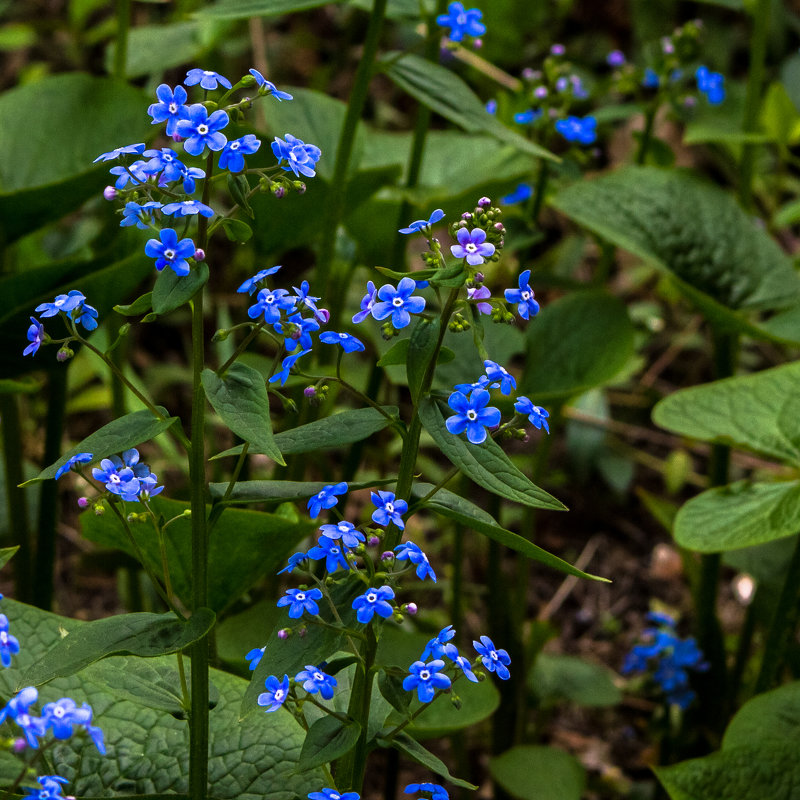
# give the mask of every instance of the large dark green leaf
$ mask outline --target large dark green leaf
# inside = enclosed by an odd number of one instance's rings
[[[724,735],[721,750],[707,756],[656,769],[657,776],[673,800],[748,800],[759,796],[772,800],[797,800],[800,783],[800,762],[797,758],[797,742],[800,737],[800,682],[793,682],[776,690],[757,696],[744,705],[734,717]]]
[[[157,418],[148,410],[133,412],[104,425],[66,453],[53,464],[43,470],[36,478],[26,482],[26,484],[53,478],[58,468],[65,464],[73,455],[84,452],[92,453],[96,462],[113,454],[118,454],[137,445],[150,440],[164,432],[177,421],[178,417],[169,417],[166,409],[159,407],[162,418]]]
[[[342,0],[222,0],[214,4],[209,5],[195,15],[201,18],[206,17],[231,20],[246,19],[254,17],[269,17],[314,8],[322,5],[342,2]]]
[[[473,445],[462,436],[453,435],[447,430],[444,418],[435,401],[427,397],[421,404],[419,410],[420,418],[425,428],[432,437],[443,454],[466,475],[480,486],[503,497],[530,507],[554,510],[566,510],[565,505],[531,482],[521,471],[516,468],[498,444],[489,437],[482,445]]]
[[[223,376],[219,376],[211,369],[204,370],[202,374],[202,382],[208,401],[233,433],[252,445],[255,452],[267,455],[279,464],[286,465],[273,436],[270,412],[269,400],[264,379],[259,371],[238,361],[231,365]]]
[[[681,435],[712,442],[727,444],[764,454],[781,461],[800,462],[800,439],[787,427],[791,420],[781,419],[781,413],[787,399],[800,396],[800,361],[750,375],[730,378],[678,391],[659,402],[653,410],[653,419],[656,424]]]
[[[299,761],[303,769],[309,769],[331,763],[346,753],[355,746],[360,734],[361,728],[359,724],[351,719],[347,724],[332,716],[323,716],[311,726],[304,742]]]
[[[94,165],[93,160],[102,152],[145,139],[152,131],[146,109],[150,99],[143,92],[125,83],[80,73],[71,73],[52,76],[5,92],[0,98],[0,151],[8,155],[0,161],[0,241],[10,242],[72,211],[111,181],[107,171],[114,163]]]
[[[94,710],[93,722],[103,730],[108,753],[102,757],[85,736],[75,736],[48,749],[47,753],[56,773],[70,780],[67,793],[83,797],[141,796],[150,794],[185,795],[188,790],[189,734],[187,721],[176,718],[170,695],[181,695],[175,656],[150,659],[117,656],[90,666],[77,675],[56,679],[41,688],[38,707],[68,695],[78,703],[88,702]],[[212,668],[211,678],[218,700],[210,713],[209,795],[220,800],[282,800],[304,796],[324,785],[323,773],[316,771],[295,775],[305,733],[289,714],[257,714],[243,724],[239,720],[239,707],[247,682],[240,678]],[[10,668],[0,671],[0,694],[8,699],[20,683],[21,675],[62,638],[63,633],[76,634],[85,623],[62,617],[6,599],[2,607],[23,647]],[[142,702],[137,699],[145,679],[162,689],[163,701],[151,693]]]
[[[607,292],[596,289],[571,293],[544,308],[536,318],[528,324],[527,333],[528,346],[525,370],[520,383],[520,392],[530,394],[536,403],[540,404],[548,400],[563,399],[580,394],[609,382],[623,369],[633,355],[634,341],[634,330],[624,302]]]
[[[391,746],[451,784],[465,789],[474,790],[478,787],[462,779],[457,778],[451,775],[445,763],[410,736],[404,733],[400,733],[388,743],[380,742],[384,746]]]
[[[435,64],[420,56],[396,52],[386,53],[382,60],[383,70],[395,83],[414,97],[421,103],[470,133],[485,133],[504,143],[510,144],[522,152],[536,156],[556,160],[553,154],[507,128],[495,117],[487,112],[483,103],[464,81],[448,68]]]
[[[388,417],[372,407],[345,411],[274,435],[274,441],[281,453],[287,455],[330,449],[363,440],[385,428],[392,423],[390,418],[397,418],[399,410],[396,406],[383,406],[383,410]],[[214,456],[211,460],[225,456],[241,454],[243,446],[239,445]],[[250,447],[248,453],[260,453],[258,449]]]
[[[454,520],[527,557],[545,564],[562,572],[584,578],[603,581],[608,580],[582,571],[524,538],[501,527],[491,515],[467,499],[445,489],[440,489],[431,499],[426,502],[424,507],[444,516]],[[412,489],[412,496],[418,501],[434,488],[432,484],[417,482]]]
[[[524,745],[515,747],[490,761],[490,770],[493,778],[511,795],[522,800],[578,800],[582,797],[586,781],[585,770],[574,756],[552,747]]]
[[[414,405],[418,403],[428,365],[432,359],[438,339],[441,323],[438,317],[432,321],[421,317],[416,323],[409,339],[406,367],[409,388]]]
[[[173,613],[157,614],[142,612],[119,615],[86,623],[62,639],[21,676],[17,691],[27,685],[38,686],[55,678],[73,675],[88,665],[105,658],[116,655],[130,655],[149,658],[179,652],[198,640],[210,630],[215,620],[215,614],[208,609],[199,609],[189,620],[178,620]]]
[[[554,199],[554,205],[569,217],[616,245],[631,252],[676,277],[681,283],[706,295],[729,310],[760,310],[786,307],[795,302],[800,292],[800,281],[788,258],[766,232],[749,217],[729,194],[717,187],[700,181],[688,174],[648,167],[628,167],[591,181],[580,181],[561,191]]]
[[[614,675],[608,668],[589,662],[577,657],[563,654],[540,653],[527,677],[527,685],[540,702],[547,704],[554,704],[566,701],[582,706],[591,707],[614,706],[622,700],[622,694],[614,682]]]
[[[265,574],[278,572],[295,543],[314,530],[315,525],[308,521],[277,514],[238,509],[226,509],[211,531],[209,545],[209,607],[218,612],[232,603]],[[165,533],[166,547],[172,583],[176,594],[187,604],[191,597],[191,519],[183,517],[170,524]],[[116,516],[109,512],[99,517],[86,511],[81,517],[82,531],[87,538],[105,546],[117,548],[136,556]],[[156,533],[149,521],[134,524],[133,533],[152,571],[158,575],[162,575],[160,553]],[[150,502],[153,509],[167,519],[180,516],[190,507],[188,503],[165,499],[159,495]]]
[[[681,546],[700,552],[722,552],[764,543],[796,534],[800,529],[800,482],[756,483],[741,481],[727,486],[711,489],[693,498],[683,505],[677,514],[674,525],[674,537]]]
[[[164,315],[178,308],[185,303],[189,302],[194,296],[207,282],[209,278],[209,268],[206,262],[201,262],[192,268],[188,275],[179,276],[171,269],[164,268],[156,279],[152,294],[152,303],[153,311],[157,314]]]

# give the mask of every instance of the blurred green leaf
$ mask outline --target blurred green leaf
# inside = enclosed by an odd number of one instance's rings
[[[524,745],[515,747],[498,756],[491,759],[489,766],[491,774],[495,781],[512,796],[521,800],[581,800],[586,782],[585,770],[574,756],[552,747]]]
[[[206,284],[209,278],[209,268],[206,262],[200,262],[191,269],[188,275],[182,276],[178,275],[170,268],[163,268],[156,278],[152,294],[153,311],[157,314],[164,315],[176,309],[185,303],[189,302],[199,289]]]
[[[782,83],[778,82],[772,82],[762,103],[760,117],[762,126],[774,141],[785,146],[791,146],[797,143],[800,138],[800,113]]]
[[[13,557],[19,549],[19,546],[13,546],[11,547],[0,548],[0,568],[4,567]]]
[[[609,669],[574,656],[559,654],[540,653],[527,677],[527,686],[541,702],[548,705],[566,701],[584,707],[602,707],[615,705],[621,701],[622,694],[613,681],[614,675]]]
[[[200,18],[209,17],[220,19],[237,20],[255,17],[268,17],[315,8],[322,5],[339,3],[343,0],[220,0],[222,1],[207,6],[194,15]]]

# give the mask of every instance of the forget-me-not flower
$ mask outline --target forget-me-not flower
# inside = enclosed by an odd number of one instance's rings
[[[496,362],[489,360],[485,360],[484,363],[486,376],[491,383],[492,388],[499,387],[503,395],[510,395],[512,390],[516,388],[516,380],[507,370]]]
[[[416,567],[416,575],[421,580],[430,577],[435,584],[437,581],[436,575],[425,553],[414,543],[409,541],[401,544],[394,548],[395,558],[399,561],[403,561],[407,560]]]
[[[334,694],[334,689],[337,685],[337,681],[335,677],[327,674],[317,667],[310,665],[306,665],[305,669],[295,676],[295,682],[301,683],[304,690],[311,694],[319,693],[323,699],[330,700]]]
[[[303,552],[297,552],[289,557],[287,566],[281,569],[277,574],[281,574],[285,572],[292,573],[296,567],[297,568],[308,560],[309,557],[307,553]]]
[[[428,220],[417,220],[413,222],[407,227],[399,230],[400,234],[410,234],[418,232],[424,233],[429,232],[430,227],[445,217],[445,212],[441,209],[437,209],[433,211]]]
[[[294,366],[297,360],[312,351],[307,349],[298,351],[289,355],[283,359],[280,370],[274,375],[269,378],[269,383],[278,382],[280,386],[283,386],[288,378],[291,370]]]
[[[377,320],[382,320],[391,317],[391,322],[395,329],[402,329],[410,324],[410,314],[420,313],[424,310],[426,303],[424,298],[412,295],[417,288],[416,282],[411,278],[406,276],[401,279],[396,289],[390,284],[383,285],[377,292],[381,302],[375,303],[371,310],[372,316]]]
[[[360,311],[353,316],[352,321],[356,324],[360,323],[370,315],[377,299],[377,289],[372,281],[368,281],[367,286],[367,292],[360,302]]]
[[[287,321],[283,322],[276,322],[274,325],[275,332],[284,337],[284,344],[288,352],[294,351],[298,346],[305,350],[311,349],[312,345],[311,333],[319,330],[320,325],[313,317],[302,318],[298,312],[289,317]]]
[[[265,646],[260,648],[255,648],[251,650],[246,654],[245,658],[249,663],[249,670],[254,671],[260,662],[265,652]]]
[[[123,189],[130,183],[137,185],[146,183],[149,177],[145,169],[146,162],[142,160],[137,160],[126,167],[124,166],[117,166],[110,169],[109,172],[117,177],[114,186],[118,189]]]
[[[45,338],[44,326],[34,317],[30,317],[31,323],[28,329],[27,334],[28,344],[23,351],[23,356],[34,355],[39,349]]]
[[[321,156],[320,148],[311,144],[307,144],[292,135],[287,133],[284,140],[276,136],[271,146],[274,154],[283,170],[294,172],[295,176],[315,177],[315,167]],[[282,164],[284,160],[288,164]]]
[[[260,91],[259,94],[269,94],[275,97],[279,102],[283,100],[292,100],[293,96],[286,92],[277,89],[275,85],[266,79],[258,70],[252,68],[248,71],[255,79]]]
[[[220,169],[227,169],[231,172],[236,173],[243,171],[245,166],[244,155],[248,155],[257,152],[261,145],[261,141],[253,134],[248,134],[238,139],[227,142],[220,155],[219,162]]]
[[[378,588],[370,588],[363,594],[355,598],[352,604],[352,608],[357,611],[357,620],[363,624],[369,623],[376,612],[380,617],[385,618],[391,617],[395,609],[388,601],[395,598],[395,593],[391,587],[386,585]]]
[[[72,469],[72,467],[79,464],[92,462],[93,457],[92,453],[78,453],[69,458],[61,467],[59,467],[55,474],[54,479],[57,480],[64,474]]]
[[[276,273],[281,269],[281,265],[277,265],[260,271],[250,278],[243,282],[237,290],[238,293],[242,293],[246,292],[251,295],[256,291],[259,283],[269,276]]]
[[[417,690],[419,701],[425,703],[430,702],[434,697],[437,689],[448,689],[451,685],[451,679],[445,674],[441,672],[445,665],[443,660],[436,659],[426,664],[424,661],[416,661],[409,668],[410,674],[403,680],[403,688],[408,691]]]
[[[251,319],[255,319],[263,315],[264,321],[268,324],[275,325],[280,319],[282,311],[287,311],[294,307],[294,300],[285,289],[278,289],[272,290],[266,289],[262,289],[257,293],[256,303],[252,306],[248,308],[248,314]]]
[[[159,186],[164,186],[171,182],[181,179],[187,169],[173,150],[169,148],[147,149],[143,155],[149,158],[142,168],[147,175],[159,175]]]
[[[68,784],[67,779],[57,775],[38,776],[37,778],[40,788],[25,787],[25,800],[64,800],[64,796],[62,792],[62,784]]]
[[[333,789],[328,788],[324,788],[319,792],[312,792],[307,795],[310,800],[360,800],[360,794],[353,792],[339,793]]]
[[[532,197],[533,193],[533,187],[527,183],[520,183],[514,191],[500,198],[500,202],[505,205],[509,205],[518,204],[526,201]]]
[[[353,549],[366,540],[364,534],[360,531],[350,522],[343,520],[335,524],[331,523],[320,526],[320,529],[324,536],[336,541],[340,540],[344,546]]]
[[[327,485],[320,491],[309,499],[307,507],[311,518],[313,519],[317,517],[322,509],[329,509],[335,506],[338,502],[338,497],[346,493],[348,487],[346,482],[340,482],[333,485]]]
[[[188,95],[183,86],[177,85],[174,90],[167,84],[161,84],[156,88],[157,103],[151,104],[146,111],[152,118],[152,124],[157,124],[166,121],[166,135],[172,137],[176,132],[177,124],[180,119],[188,118],[188,107],[186,103]]]
[[[16,637],[9,633],[9,622],[6,615],[0,613],[0,661],[3,667],[7,668],[11,666],[11,656],[19,653],[20,649],[19,641]]]
[[[191,155],[197,156],[203,152],[206,146],[212,151],[221,151],[227,142],[226,136],[220,131],[228,125],[230,116],[222,109],[215,110],[210,116],[204,104],[194,104],[189,107],[188,118],[179,120],[176,130],[179,136],[185,139],[183,143],[184,150]]]
[[[440,785],[428,782],[410,784],[405,787],[404,793],[409,794],[424,794],[429,796],[430,800],[449,800],[449,795],[445,788]]]
[[[344,332],[338,333],[331,331],[327,331],[319,335],[320,342],[331,344],[337,344],[341,346],[346,353],[350,353],[358,351],[364,351],[366,346],[356,337]]]
[[[515,410],[519,413],[527,416],[530,423],[537,429],[543,428],[549,434],[549,425],[547,421],[549,416],[549,412],[543,408],[536,405],[526,396],[519,396],[516,400],[514,406]]]
[[[724,100],[726,95],[724,85],[724,76],[720,73],[710,71],[706,66],[701,66],[697,68],[695,75],[698,90],[702,93],[706,95],[708,102],[712,105],[720,105]]]
[[[485,441],[487,435],[486,428],[493,428],[499,425],[501,418],[501,413],[499,408],[488,406],[490,398],[489,392],[484,389],[474,389],[469,396],[459,392],[452,393],[448,399],[448,404],[457,414],[446,418],[446,425],[449,432],[457,436],[466,431],[469,442],[473,444],[480,444]]]
[[[46,728],[42,719],[29,714],[30,706],[38,700],[38,690],[33,687],[25,687],[14,696],[0,712],[0,723],[7,719],[12,720],[22,729],[29,747],[38,749],[38,737],[45,736]]]
[[[531,270],[527,269],[522,272],[518,279],[518,289],[506,289],[504,295],[507,302],[517,304],[517,311],[523,319],[527,320],[538,313],[540,308],[539,303],[535,300],[534,293],[529,284]]]
[[[476,37],[483,35],[486,31],[486,26],[481,22],[482,12],[478,9],[465,9],[461,2],[450,2],[447,13],[437,16],[436,22],[439,26],[450,28],[449,37],[453,42],[461,42],[465,36]]]
[[[289,606],[288,616],[293,619],[298,619],[306,612],[312,615],[319,615],[319,607],[316,601],[322,599],[322,591],[316,587],[308,590],[292,589],[287,590],[286,594],[277,601],[278,608]]]
[[[401,515],[407,512],[408,508],[407,501],[400,499],[396,499],[394,493],[378,490],[380,491],[371,493],[371,499],[376,508],[371,517],[373,521],[382,526],[386,526],[393,522],[399,529],[404,529],[405,525]]]
[[[457,232],[456,237],[459,243],[451,246],[451,252],[455,258],[465,258],[470,267],[484,263],[485,259],[491,257],[495,252],[495,245],[486,241],[486,233],[481,227],[469,231],[465,228],[460,228]]]
[[[180,218],[191,215],[200,215],[209,218],[214,215],[213,209],[209,206],[201,202],[194,200],[183,200],[169,203],[163,206],[161,210],[164,214]]]
[[[444,628],[432,639],[427,643],[420,657],[421,661],[426,661],[430,658],[441,659],[445,656],[451,660],[455,661],[459,656],[457,647],[450,642],[455,636],[456,631],[451,624]]]
[[[282,682],[275,676],[269,676],[265,681],[266,692],[260,694],[257,699],[258,706],[266,706],[265,711],[268,713],[276,711],[283,705],[289,694],[289,680],[288,675],[284,675]]]
[[[489,637],[482,635],[479,642],[473,640],[473,645],[481,658],[481,662],[486,669],[491,672],[495,672],[500,679],[505,680],[510,679],[510,672],[507,666],[510,662],[510,657],[505,649],[496,649],[492,641]]]
[[[150,227],[153,212],[161,208],[162,204],[156,201],[149,201],[140,205],[133,201],[128,201],[122,211],[123,216],[119,226],[126,227],[134,225],[139,229],[146,230]]]
[[[199,84],[204,90],[213,90],[217,88],[221,85],[228,89],[232,88],[231,82],[226,78],[220,74],[214,71],[197,68],[193,68],[187,72],[184,82],[187,86],[193,86]]]
[[[145,145],[143,142],[130,145],[124,146],[102,154],[92,161],[95,163],[102,161],[116,160],[121,156],[127,154],[140,154],[144,151]]]
[[[325,565],[327,572],[332,574],[340,569],[351,569],[345,557],[346,549],[339,542],[323,536],[318,541],[317,545],[311,548],[308,552],[308,557],[314,560],[325,560]]]
[[[596,129],[597,123],[595,118],[591,116],[580,118],[576,116],[570,116],[564,119],[557,120],[555,124],[555,130],[565,138],[568,142],[578,142],[579,144],[586,145],[594,143],[597,138]]]
[[[53,317],[60,312],[68,313],[79,307],[86,299],[84,295],[78,290],[71,290],[66,294],[57,295],[53,302],[42,303],[35,308],[36,312],[41,314],[43,318]]]
[[[189,238],[178,240],[177,232],[171,228],[165,228],[160,231],[160,241],[156,239],[151,239],[146,243],[145,250],[146,255],[156,259],[155,264],[156,270],[161,271],[168,265],[179,276],[189,275],[190,267],[187,259],[195,255],[196,249],[195,243]]]

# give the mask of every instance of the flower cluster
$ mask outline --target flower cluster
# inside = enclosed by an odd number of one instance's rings
[[[107,491],[125,501],[132,502],[138,502],[162,493],[164,487],[157,485],[157,476],[151,472],[148,466],[139,462],[139,452],[133,448],[123,452],[120,456],[115,455],[102,459],[99,468],[93,468],[92,473],[94,479],[104,484]],[[66,463],[72,466],[71,462],[82,457],[82,461],[91,460],[91,454],[79,454]],[[84,458],[89,455],[89,459]]]
[[[65,346],[59,351],[59,360],[63,360],[60,355],[63,351],[68,358],[73,352],[66,347],[68,342],[78,337],[76,325],[82,325],[88,332],[96,329],[98,325],[98,311],[86,302],[86,297],[79,290],[71,290],[64,294],[60,294],[51,302],[40,303],[34,310],[40,314],[41,318],[49,318],[61,315],[71,335],[60,342]],[[23,351],[24,356],[35,354],[42,344],[50,340],[45,332],[42,323],[34,317],[30,317],[31,323],[27,332],[27,338],[29,343]]]
[[[680,639],[675,630],[675,620],[667,614],[654,612],[648,614],[648,619],[658,627],[645,629],[644,634],[650,639],[649,643],[636,645],[626,657],[621,670],[622,674],[649,673],[665,694],[667,702],[685,709],[691,704],[695,696],[694,691],[689,688],[689,670],[704,671],[709,668],[694,638]]]
[[[312,665],[306,665],[305,669],[296,674],[294,679],[290,680],[288,675],[284,675],[282,680],[272,675],[266,678],[265,683],[266,692],[260,694],[257,699],[258,705],[264,707],[266,713],[278,711],[290,698],[296,699],[295,692],[298,685],[302,687],[309,695],[319,694],[323,699],[328,700],[332,699],[337,682],[336,678],[325,673],[322,668]]]

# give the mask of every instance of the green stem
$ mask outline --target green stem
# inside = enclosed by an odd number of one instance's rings
[[[772,688],[781,672],[790,640],[796,628],[800,611],[800,537],[798,537],[774,614],[766,639],[760,671],[756,682],[755,693],[762,693]]]
[[[130,27],[131,5],[131,0],[116,0],[117,23],[116,42],[113,71],[114,77],[120,80],[125,80],[128,48],[128,36]]]
[[[19,412],[18,397],[12,394],[0,394],[0,413],[5,473],[5,482],[10,528],[13,533],[12,543],[20,548],[14,560],[15,574],[15,593],[17,598],[23,602],[30,603],[35,600],[34,585],[32,578],[32,567],[33,559],[31,538],[28,525],[27,502],[25,491],[19,487],[24,480],[23,466],[24,458],[21,435],[21,421]]]
[[[56,543],[56,527],[58,515],[58,494],[56,481],[47,481],[42,484],[40,491],[36,549],[33,573],[36,590],[35,605],[50,611],[53,597],[53,577]],[[67,395],[67,370],[66,365],[61,369],[50,372],[48,378],[48,412],[46,420],[44,451],[44,463],[49,464],[54,462],[60,457]]]
[[[652,138],[653,129],[657,108],[655,105],[651,105],[645,113],[645,126],[643,130],[636,155],[635,162],[638,165],[644,165]]]
[[[204,291],[202,286],[191,300],[192,338],[192,367],[193,389],[191,426],[190,481],[192,555],[192,584],[191,607],[193,612],[208,605],[208,532],[206,514],[205,395],[201,379],[204,366]],[[189,793],[193,800],[203,800],[207,797],[208,779],[209,706],[209,639],[205,636],[191,647],[191,687]],[[201,216],[198,225],[198,247],[208,252],[208,219]],[[209,154],[206,166],[206,178],[203,189],[202,203],[208,204],[211,186],[209,180],[213,171],[213,154]]]
[[[322,289],[322,297],[331,298],[332,271],[337,231],[343,214],[347,185],[347,175],[358,126],[366,100],[387,6],[387,0],[374,0],[361,58],[356,73],[337,147],[333,176],[331,181],[322,228],[321,247],[317,269],[317,279]],[[334,325],[339,312],[340,302],[330,304],[333,310],[331,324]]]
[[[745,133],[751,133],[757,130],[765,68],[768,33],[772,0],[757,0],[753,15],[753,25],[750,49],[750,61],[743,117],[743,129]],[[739,195],[742,206],[746,209],[752,207],[752,187],[757,149],[757,144],[747,143],[743,145],[740,166],[740,176]]]
[[[740,694],[742,681],[746,667],[749,662],[757,620],[759,603],[758,588],[756,588],[756,594],[751,599],[746,611],[745,617],[739,637],[734,665],[731,671],[729,690],[729,710],[736,708],[738,698]]]
[[[537,224],[539,220],[549,179],[549,166],[547,160],[541,159],[534,190],[533,205],[531,214],[533,222]]]

